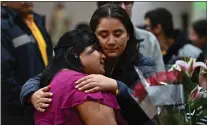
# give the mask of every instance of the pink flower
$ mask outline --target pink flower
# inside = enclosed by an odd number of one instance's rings
[[[199,67],[204,67],[202,68],[207,69],[207,67],[205,63],[201,62],[195,62],[197,61],[193,58],[190,58],[188,62],[186,62],[182,60],[175,61],[177,62],[175,64],[177,69],[176,70],[180,71],[181,70],[185,71],[186,74],[191,77],[195,69]],[[173,68],[175,67],[174,65]]]
[[[197,99],[199,99],[201,96],[200,90],[203,88],[198,86],[196,88],[192,90],[189,96],[189,100],[194,101]]]

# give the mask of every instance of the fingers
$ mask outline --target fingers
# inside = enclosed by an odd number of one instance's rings
[[[39,107],[43,109],[44,109],[50,106],[48,105],[50,104],[43,103],[39,103]]]
[[[100,87],[96,87],[85,91],[87,93],[91,93],[101,91]]]
[[[93,75],[89,75],[87,76],[86,76],[76,81],[75,83],[78,84],[82,82],[87,80],[88,79],[94,78],[93,77]]]
[[[48,97],[48,98],[52,97],[53,93],[49,92],[43,92],[42,94],[41,92],[41,97]]]
[[[41,112],[45,112],[45,109],[39,107],[35,109],[38,111]]]
[[[82,91],[89,90],[96,87],[95,82],[91,82],[91,83],[86,84],[78,88],[78,89]]]
[[[74,87],[77,88],[81,88],[86,85],[91,83],[95,81],[92,81],[92,79],[85,79],[85,80],[79,83],[77,83],[79,84]]]
[[[41,98],[36,102],[39,103],[50,103],[52,100],[53,99],[47,98]]]
[[[47,86],[40,89],[44,92],[48,92],[50,90],[50,86]]]
[[[40,104],[36,104],[35,109],[40,112],[45,112],[46,108],[49,107],[49,104],[38,103]]]

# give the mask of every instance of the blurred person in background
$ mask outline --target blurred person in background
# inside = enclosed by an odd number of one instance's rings
[[[66,11],[65,7],[63,2],[58,2],[55,7],[53,11],[52,12],[51,18],[50,21],[50,27],[49,31],[53,44],[53,46],[56,45],[59,39],[63,34],[69,30],[70,22],[68,14]]]
[[[145,56],[149,57],[153,60],[155,61],[156,65],[156,72],[163,71],[165,70],[164,65],[163,59],[160,48],[159,43],[156,38],[153,34],[149,32],[136,27],[137,26],[134,26],[135,32],[135,37],[140,40],[140,39],[144,40],[139,44],[139,49],[140,53],[141,53]],[[132,13],[132,9],[134,2],[132,1],[98,1],[97,4],[98,8],[99,7],[105,4],[110,3],[117,4],[123,8],[128,14],[131,19]]]
[[[23,125],[34,125],[33,115],[33,111],[30,109],[23,109],[21,106],[19,97],[21,88],[24,83],[30,78],[42,72],[47,65],[52,56],[52,44],[49,37],[45,27],[45,21],[44,17],[37,14],[33,12],[33,2],[1,2],[1,51],[2,81],[1,85],[2,85],[2,120],[2,125],[12,125],[16,124]]]
[[[186,34],[180,30],[174,29],[173,24],[173,17],[171,13],[167,9],[163,8],[158,8],[147,12],[145,15],[145,22],[146,30],[147,30],[153,33],[157,38],[160,44],[161,49],[165,65],[166,64],[173,64],[177,59],[181,57],[188,56],[196,58],[198,58],[200,54],[202,51],[198,48],[190,44],[188,43],[190,43]]]
[[[204,57],[207,57],[207,20],[206,20],[202,19],[204,20],[199,20],[193,23],[189,33],[189,37],[193,44],[194,45],[201,49],[202,51],[202,52],[199,57],[198,60],[200,61],[204,61]]]

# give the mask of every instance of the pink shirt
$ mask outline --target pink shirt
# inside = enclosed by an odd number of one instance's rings
[[[120,108],[117,102],[115,97],[112,93],[104,92],[89,93],[85,93],[76,89],[75,86],[75,81],[87,75],[81,73],[70,70],[62,70],[58,73],[57,73],[53,79],[50,84],[51,88],[50,90],[53,94],[52,101],[49,108],[48,108],[46,112],[42,113],[37,111],[35,113],[35,124],[38,125],[84,125],[84,124],[75,108],[76,105],[81,104],[86,101],[95,101],[108,106],[114,109],[116,116],[117,124],[120,125],[126,125],[126,122],[123,120],[121,115],[119,111]]]

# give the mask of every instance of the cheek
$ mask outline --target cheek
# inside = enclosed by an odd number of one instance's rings
[[[190,39],[195,42],[196,41],[198,40],[198,37],[194,34],[190,34]]]
[[[122,49],[122,53],[125,49],[127,44],[128,38],[128,36],[126,35],[125,35],[121,36],[121,37],[117,39],[117,44],[119,47],[121,51]]]
[[[107,39],[104,39],[100,37],[97,37],[100,45],[102,47],[106,46],[107,42]]]
[[[98,68],[99,68],[100,60],[100,54],[96,51],[95,51],[89,55],[82,58],[81,61],[82,64],[85,72],[88,73],[95,73]]]

